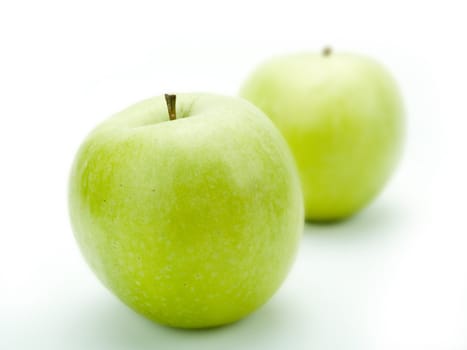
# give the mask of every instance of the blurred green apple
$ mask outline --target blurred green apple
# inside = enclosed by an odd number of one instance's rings
[[[140,313],[158,322],[175,327],[194,328],[217,326],[235,321],[252,312],[269,299],[282,283],[293,261],[302,231],[303,206],[299,180],[292,157],[285,141],[269,119],[255,107],[242,99],[205,94],[181,94],[168,96],[166,107],[163,96],[143,101],[115,115],[96,128],[81,145],[72,167],[69,185],[69,206],[72,226],[83,255],[100,280],[125,303]]]
[[[383,188],[398,161],[404,132],[403,107],[398,89],[393,79],[383,66],[368,57],[346,53],[332,53],[328,47],[321,53],[304,53],[275,58],[261,65],[246,82],[239,94],[252,102],[269,116],[285,137],[294,155],[300,174],[305,203],[305,215],[308,220],[324,221],[341,219],[353,214],[369,203]]]

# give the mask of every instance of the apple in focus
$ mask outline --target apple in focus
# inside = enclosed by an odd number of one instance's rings
[[[336,53],[326,48],[320,53],[303,53],[273,58],[256,69],[247,80],[241,90],[240,95],[253,103],[269,116],[285,137],[292,151],[299,171],[304,196],[306,220],[315,221],[329,221],[343,219],[355,213],[367,205],[383,188],[398,162],[404,135],[404,117],[402,100],[398,87],[389,72],[379,63],[369,57],[348,53]]]
[[[243,99],[206,94],[178,94],[155,97],[136,104],[111,117],[91,132],[79,149],[72,167],[69,183],[69,211],[75,237],[86,260],[103,284],[131,308],[157,322],[175,327],[194,328],[218,326],[239,320],[265,303],[284,281],[294,259],[303,227],[303,206],[300,184],[292,156],[281,134],[261,111]]]

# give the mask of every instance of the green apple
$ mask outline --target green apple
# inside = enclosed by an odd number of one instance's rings
[[[212,327],[236,321],[250,313],[268,300],[283,282],[293,261],[302,231],[303,205],[299,179],[292,156],[281,134],[261,111],[243,99],[206,94],[180,94],[167,96],[167,107],[162,96],[142,101],[115,115],[97,127],[82,144],[73,163],[69,185],[69,207],[73,231],[85,258],[100,280],[127,305],[151,319],[170,326],[188,328]]]
[[[360,55],[345,53],[333,53],[328,47],[321,53],[302,53],[271,59],[254,71],[241,90],[240,95],[252,102],[269,116],[285,137],[295,158],[301,180],[305,204],[305,215],[308,220],[323,221],[342,219],[355,213],[369,203],[383,188],[398,161],[404,132],[404,118],[401,97],[395,82],[386,69],[373,59]]]

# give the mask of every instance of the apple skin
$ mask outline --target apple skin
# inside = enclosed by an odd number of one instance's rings
[[[357,212],[365,206],[381,191],[394,169],[399,159],[404,137],[404,116],[401,96],[394,80],[384,67],[374,60],[364,56],[346,53],[332,53],[326,50],[321,53],[303,53],[280,57],[267,61],[250,75],[239,94],[253,103],[269,116],[285,137],[294,155],[299,172],[304,196],[306,219],[312,221],[330,221],[343,219]]]
[[[281,134],[261,111],[243,99],[206,94],[178,94],[176,104],[177,120],[169,120],[163,96],[142,101],[113,116],[95,129],[80,147],[72,167],[69,185],[69,208],[73,230],[84,257],[103,284],[134,310],[159,323],[182,328],[197,328],[218,326],[239,320],[266,302],[280,286],[291,267],[303,229],[303,204],[299,180],[292,156]]]

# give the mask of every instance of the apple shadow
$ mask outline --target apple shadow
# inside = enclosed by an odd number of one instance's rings
[[[74,347],[66,347],[70,349],[105,350],[105,349],[120,350],[136,349],[140,350],[159,349],[169,350],[174,349],[180,350],[187,349],[193,350],[200,349],[206,350],[213,349],[247,349],[270,348],[278,341],[290,341],[297,336],[296,331],[284,315],[291,312],[289,306],[273,299],[257,311],[244,319],[232,324],[214,328],[190,330],[177,329],[159,325],[139,315],[128,308],[115,299],[109,298],[91,301],[85,305],[72,318],[65,326],[65,337]]]
[[[408,220],[407,212],[399,204],[381,200],[378,200],[360,212],[346,219],[332,221],[318,222],[306,221],[304,231],[306,236],[310,236],[314,239],[320,236],[324,236],[328,239],[332,240],[336,239],[353,240],[379,239],[392,234],[396,231],[400,224]]]
[[[74,308],[71,315],[67,313],[66,322],[61,325],[59,338],[66,339],[67,345],[61,347],[71,350],[85,349],[90,350],[153,350],[157,349],[198,350],[275,349],[320,347],[331,337],[326,333],[331,327],[330,315],[326,321],[327,312],[324,308],[332,285],[328,288],[317,270],[315,281],[301,282],[294,286],[310,290],[310,297],[305,304],[302,300],[291,298],[294,293],[290,284],[288,293],[279,293],[261,308],[244,319],[232,324],[215,328],[196,330],[182,330],[159,325],[139,315],[108,294],[89,299],[84,299],[79,309]],[[344,256],[349,247],[362,246],[378,251],[378,245],[392,238],[400,225],[408,218],[404,209],[388,202],[379,201],[357,215],[346,220],[332,223],[306,223],[302,243],[301,257],[310,257],[314,259],[321,254],[324,262],[332,260],[329,256],[334,257]],[[296,343],[305,339],[306,343]],[[354,341],[359,341],[356,334]],[[347,341],[354,339],[348,337]]]

